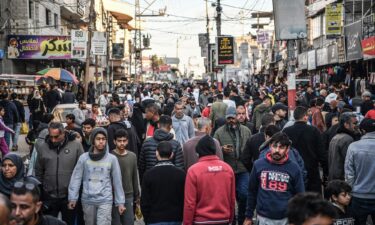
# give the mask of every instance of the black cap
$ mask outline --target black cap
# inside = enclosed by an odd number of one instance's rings
[[[366,131],[366,133],[374,132],[375,130],[375,120],[369,118],[365,118],[365,120],[364,118],[360,124],[360,129]]]
[[[216,153],[216,144],[213,138],[208,135],[206,135],[200,139],[196,146],[196,152],[198,153],[199,157],[201,157],[209,155],[215,155]]]
[[[283,110],[288,111],[288,107],[284,104],[279,102],[273,105],[271,111],[272,109],[273,114],[274,113],[278,110],[282,109]]]

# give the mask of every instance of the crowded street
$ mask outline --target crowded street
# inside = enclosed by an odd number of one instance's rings
[[[371,0],[156,0],[0,0],[0,225],[373,225],[375,221],[375,3]]]

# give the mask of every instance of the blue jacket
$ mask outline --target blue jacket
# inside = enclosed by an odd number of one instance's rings
[[[4,123],[7,124],[7,125],[16,123],[21,122],[19,118],[19,114],[17,110],[17,108],[14,103],[8,100],[3,100],[1,101],[0,102],[0,106],[4,107],[5,113],[3,117]]]
[[[345,179],[348,184],[352,187],[352,194],[354,197],[368,199],[375,199],[375,162],[375,132],[372,132],[365,135],[358,141],[351,143],[348,148],[344,166],[345,172]]]
[[[286,217],[287,205],[289,200],[296,194],[305,191],[301,170],[296,163],[289,159],[283,164],[275,164],[263,157],[254,162],[254,166],[250,175],[249,188],[246,213],[245,214],[247,218],[252,218],[255,207],[258,215],[271,219],[282,219]]]
[[[298,165],[302,173],[304,183],[306,184],[307,182],[307,171],[305,168],[304,162],[302,158],[297,150],[291,147],[289,151],[289,159],[294,162]],[[265,158],[266,155],[270,150],[269,146],[259,150],[261,151],[259,157],[260,158]],[[262,144],[261,148],[263,146]]]

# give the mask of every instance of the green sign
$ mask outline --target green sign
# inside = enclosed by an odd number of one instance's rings
[[[329,39],[329,37],[333,37],[340,36],[342,32],[342,25],[341,27],[342,21],[342,15],[343,7],[342,3],[334,3],[326,6],[326,10],[325,14],[326,18],[326,35]]]

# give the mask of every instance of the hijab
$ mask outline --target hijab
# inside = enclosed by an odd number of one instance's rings
[[[4,176],[2,171],[1,170],[0,177],[0,192],[8,196],[10,195],[13,188],[13,186],[16,182],[24,177],[24,166],[22,158],[18,155],[13,153],[9,153],[3,158],[2,162],[4,162],[4,160],[10,160],[16,166],[17,170],[17,171],[14,177],[9,179]]]
[[[40,91],[39,90],[35,90],[33,96],[34,99],[41,99]]]

